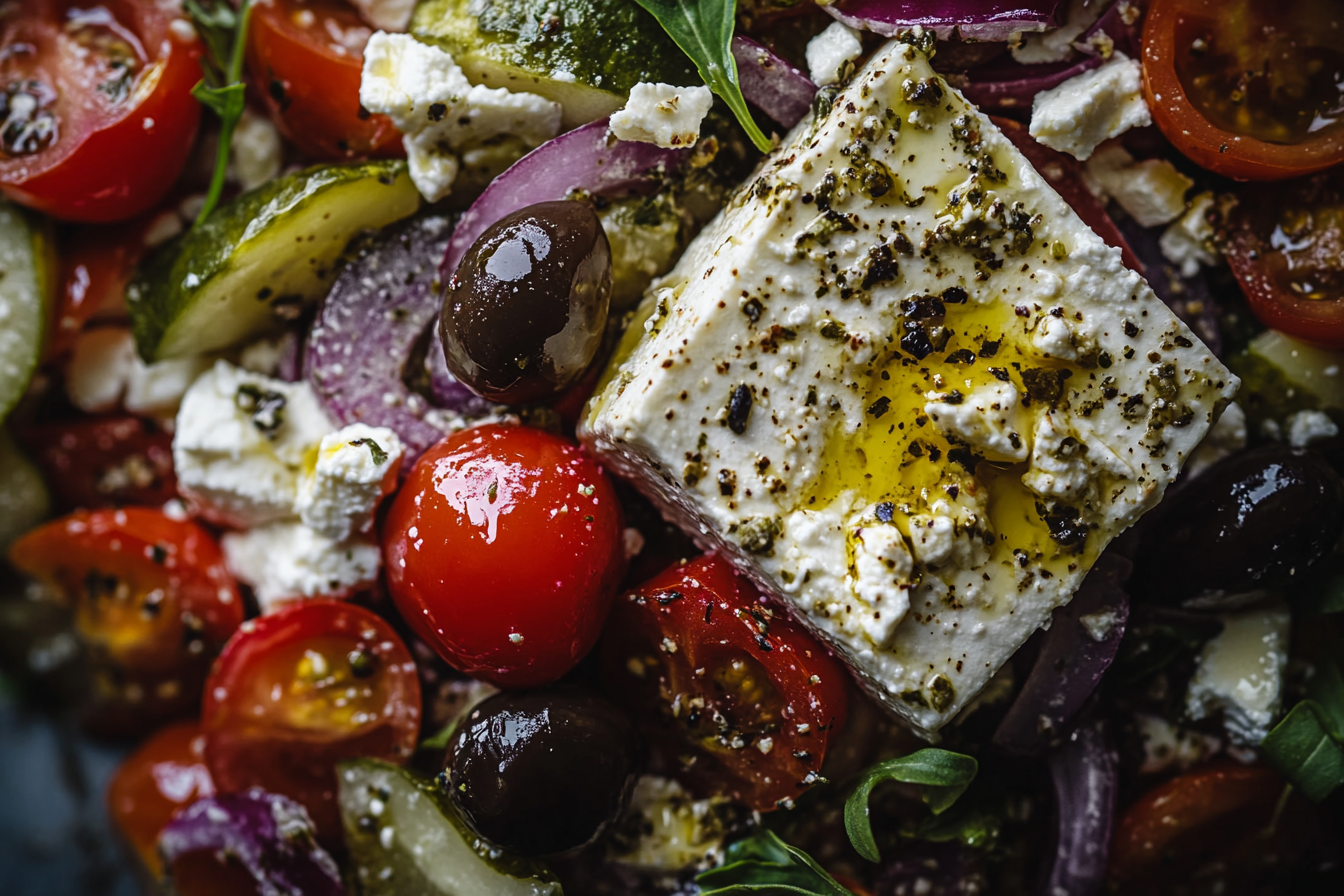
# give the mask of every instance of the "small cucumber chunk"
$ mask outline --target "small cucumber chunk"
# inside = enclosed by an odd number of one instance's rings
[[[139,353],[147,362],[199,354],[225,348],[276,329],[326,292],[339,270],[339,261],[351,239],[363,230],[380,228],[415,212],[420,198],[402,161],[383,161],[346,165],[317,166],[272,181],[217,208],[206,220],[157,250],[141,265],[126,292]]]
[[[559,5],[553,0],[421,0],[414,13],[410,32],[418,39],[447,49],[472,83],[535,93],[562,104],[564,128],[569,129],[613,113],[624,105],[632,86],[642,81],[691,86],[703,83],[692,64],[651,15],[632,0],[567,0]]]
[[[510,858],[482,841],[468,829],[449,800],[432,781],[389,763],[361,758],[338,765],[339,805],[358,890],[364,896],[561,896],[560,885],[542,863]]]
[[[35,369],[41,352],[54,280],[52,273],[55,267],[52,241],[39,218],[0,198],[0,422],[4,419],[23,394]]]
[[[0,516],[0,555],[4,554],[12,542],[42,521],[50,512],[50,497],[40,472],[19,449],[5,429],[0,428],[0,507],[5,511]]]

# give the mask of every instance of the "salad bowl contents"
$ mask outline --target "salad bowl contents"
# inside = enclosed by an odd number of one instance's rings
[[[1336,892],[1344,862],[1344,342],[1337,178],[1344,173],[1344,8],[1325,0],[942,0],[167,0],[88,3],[0,4],[0,549],[0,683],[91,743],[133,746],[105,791],[128,867],[152,892],[476,896],[491,894],[1275,894]],[[0,861],[33,862],[17,828]]]

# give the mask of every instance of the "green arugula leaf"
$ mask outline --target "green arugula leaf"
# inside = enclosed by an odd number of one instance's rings
[[[729,106],[753,143],[761,152],[768,152],[773,144],[761,131],[751,116],[740,88],[736,64],[730,49],[735,21],[736,0],[635,0],[647,11],[655,17],[673,40],[695,64],[705,84]]]
[[[802,894],[806,896],[853,896],[852,892],[841,885],[804,852],[782,841],[772,831],[762,830],[727,847],[724,865],[701,873],[695,878],[702,896],[741,896],[745,894]]]
[[[844,817],[846,830],[853,845],[860,855],[872,862],[880,861],[880,854],[873,836],[869,815],[869,798],[874,786],[889,781],[921,785],[921,797],[935,815],[941,814],[956,802],[975,778],[978,768],[976,760],[969,756],[935,748],[925,748],[903,757],[882,762],[867,770],[845,805]]]
[[[1267,761],[1310,800],[1320,802],[1344,782],[1344,748],[1331,732],[1331,715],[1315,701],[1308,699],[1298,703],[1266,737],[1261,745]]]
[[[1336,739],[1344,743],[1344,676],[1336,663],[1323,657],[1317,664],[1316,672],[1308,683],[1307,696],[1316,703],[1324,713],[1333,735]]]
[[[218,204],[226,177],[232,135],[245,109],[245,86],[242,79],[242,71],[247,29],[251,11],[251,0],[242,0],[236,12],[227,0],[185,0],[184,6],[205,47],[200,62],[203,78],[192,88],[192,95],[220,118],[221,126],[215,166],[206,199],[195,223],[200,224]]]

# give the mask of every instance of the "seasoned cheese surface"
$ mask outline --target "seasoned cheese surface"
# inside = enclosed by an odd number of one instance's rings
[[[631,479],[704,546],[724,552],[842,654],[873,693],[927,736],[956,714],[1056,607],[1068,601],[1104,545],[1156,503],[1237,387],[1237,380],[1081,220],[988,120],[936,75],[919,49],[893,40],[814,119],[803,122],[647,297],[589,411],[580,435],[615,469]]]

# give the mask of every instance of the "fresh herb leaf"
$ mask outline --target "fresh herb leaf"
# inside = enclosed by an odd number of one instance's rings
[[[802,894],[806,896],[854,896],[851,892],[836,881],[806,853],[782,841],[772,831],[764,830],[730,845],[726,851],[725,862],[722,866],[703,872],[695,878],[702,896],[741,896],[745,894]]]
[[[418,749],[440,751],[446,750],[463,716],[459,715],[452,719],[433,735],[420,742]]]
[[[1307,696],[1320,707],[1334,737],[1344,744],[1344,677],[1336,663],[1327,658],[1321,658],[1316,665],[1316,672],[1308,683]]]
[[[736,0],[635,0],[647,11],[655,17],[673,40],[695,64],[705,84],[729,106],[753,143],[761,152],[769,152],[773,143],[761,131],[751,116],[741,91],[736,65],[731,48],[735,20]]]
[[[1278,725],[1269,732],[1262,744],[1266,760],[1311,801],[1320,802],[1344,782],[1344,748],[1332,733],[1328,714],[1315,700],[1305,700],[1298,703]]]
[[[236,11],[227,0],[185,0],[184,6],[205,47],[200,59],[203,77],[192,89],[192,95],[220,118],[221,124],[215,166],[207,196],[195,223],[200,224],[218,204],[226,178],[232,135],[245,109],[245,86],[241,78],[247,29],[251,11],[251,0],[242,0]]]
[[[865,772],[854,792],[846,802],[844,815],[846,830],[853,846],[860,855],[872,862],[880,861],[880,854],[873,836],[869,815],[869,798],[874,786],[889,781],[920,785],[922,797],[935,815],[941,814],[958,799],[974,779],[978,769],[977,761],[969,756],[935,748],[926,748],[900,758],[885,761],[872,767]]]

